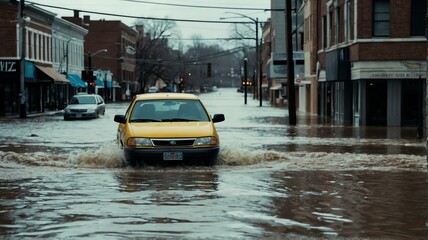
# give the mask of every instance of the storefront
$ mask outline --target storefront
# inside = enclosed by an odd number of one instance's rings
[[[4,116],[19,115],[19,95],[18,97],[19,89],[19,73],[20,65],[18,60],[0,60],[0,116]]]
[[[67,100],[67,93],[69,86],[69,81],[50,66],[41,65],[26,61],[25,64],[25,79],[24,83],[26,104],[26,109],[27,113],[37,113],[52,110],[62,109]],[[19,95],[20,89],[20,60],[0,60],[0,116],[12,116],[19,115],[19,107],[20,99]]]

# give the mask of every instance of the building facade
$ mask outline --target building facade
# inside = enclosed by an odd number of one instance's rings
[[[107,101],[115,99],[118,100],[124,100],[128,99],[138,91],[138,84],[136,80],[135,67],[135,50],[138,32],[120,21],[103,20],[91,20],[89,16],[84,16],[80,19],[79,12],[76,11],[73,17],[63,17],[64,19],[87,29],[88,33],[85,39],[85,56],[86,66],[88,66],[88,55],[92,53],[91,60],[91,66],[92,70],[101,71],[111,71],[112,81],[111,87],[114,89],[105,88],[97,85],[98,92],[99,94],[108,96]],[[104,52],[98,52],[103,49],[108,50]]]
[[[385,126],[419,126],[423,123],[424,94],[426,75],[426,53],[425,18],[427,11],[427,2],[418,0],[403,1],[395,0],[369,0],[365,1],[357,0],[306,0],[305,5],[305,53],[306,59],[305,76],[310,79],[317,91],[311,89],[312,96],[318,95],[317,102],[312,103],[311,111],[316,111],[321,116],[330,117],[339,124]]]
[[[266,63],[267,78],[270,83],[269,91],[270,97],[270,101],[273,106],[282,106],[286,104],[288,79],[287,72],[288,60],[287,62],[286,40],[285,1],[279,0],[271,0],[271,8],[275,10],[271,12],[271,23],[269,31],[271,38],[271,58]],[[310,102],[304,94],[306,91],[306,86],[304,83],[304,66],[303,43],[303,0],[295,0],[291,2],[292,10],[292,21],[291,25],[292,31],[292,36],[293,62],[295,75],[293,79],[297,80],[295,85],[296,97],[296,107],[306,109],[306,103]]]
[[[2,38],[0,52],[0,116],[9,116],[18,115],[25,116],[29,113],[38,113],[50,110],[55,110],[62,109],[67,102],[70,83],[66,77],[60,73],[61,71],[56,61],[58,60],[57,55],[61,53],[61,50],[56,48],[56,39],[55,35],[59,36],[58,29],[54,30],[52,27],[55,22],[56,14],[32,5],[24,5],[22,12],[24,17],[20,18],[20,2],[12,0],[1,0],[0,7],[2,13],[0,16],[0,38]],[[24,65],[24,71],[20,70],[22,65]],[[19,23],[22,18],[22,25]],[[80,34],[85,34],[82,30]]]

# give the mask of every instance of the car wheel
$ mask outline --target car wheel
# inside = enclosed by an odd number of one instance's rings
[[[136,159],[126,159],[126,161],[127,165],[133,167],[137,167],[138,165],[138,163]]]
[[[215,165],[217,161],[215,160],[217,159],[207,159],[209,160],[205,160],[202,162],[203,166],[211,166]]]

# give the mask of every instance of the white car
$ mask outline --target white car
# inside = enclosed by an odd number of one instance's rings
[[[159,91],[158,87],[154,86],[153,86],[149,88],[148,93],[158,93]]]
[[[104,100],[100,95],[90,94],[78,94],[73,96],[67,106],[64,110],[64,120],[78,119],[82,119],[97,118],[101,115],[104,115],[105,111],[105,104]]]

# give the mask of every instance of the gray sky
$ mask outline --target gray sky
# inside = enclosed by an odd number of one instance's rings
[[[156,3],[160,3],[186,5],[209,6],[231,8],[251,8],[270,9],[270,0],[213,0],[209,1],[197,0],[137,0],[133,1],[115,0],[26,0],[27,3],[33,2],[43,4],[97,12],[104,12],[116,14],[147,17],[186,19],[205,20],[212,20],[217,21],[224,17],[235,17],[225,21],[252,21],[232,13],[242,14],[252,18],[259,18],[259,21],[264,21],[270,17],[270,13],[262,10],[220,9],[212,8],[194,8],[164,5],[150,4],[149,2]],[[197,23],[181,22],[176,22],[178,26],[183,38],[190,38],[193,34],[197,34],[204,38],[225,38],[230,37],[230,24]],[[111,16],[97,15],[90,15],[92,20],[104,19],[109,20],[121,20],[128,25],[134,25],[135,19],[130,18],[120,18]],[[58,17],[65,16],[72,16],[74,12],[55,8],[41,7],[51,12],[57,13]],[[89,14],[82,13],[81,16]]]

